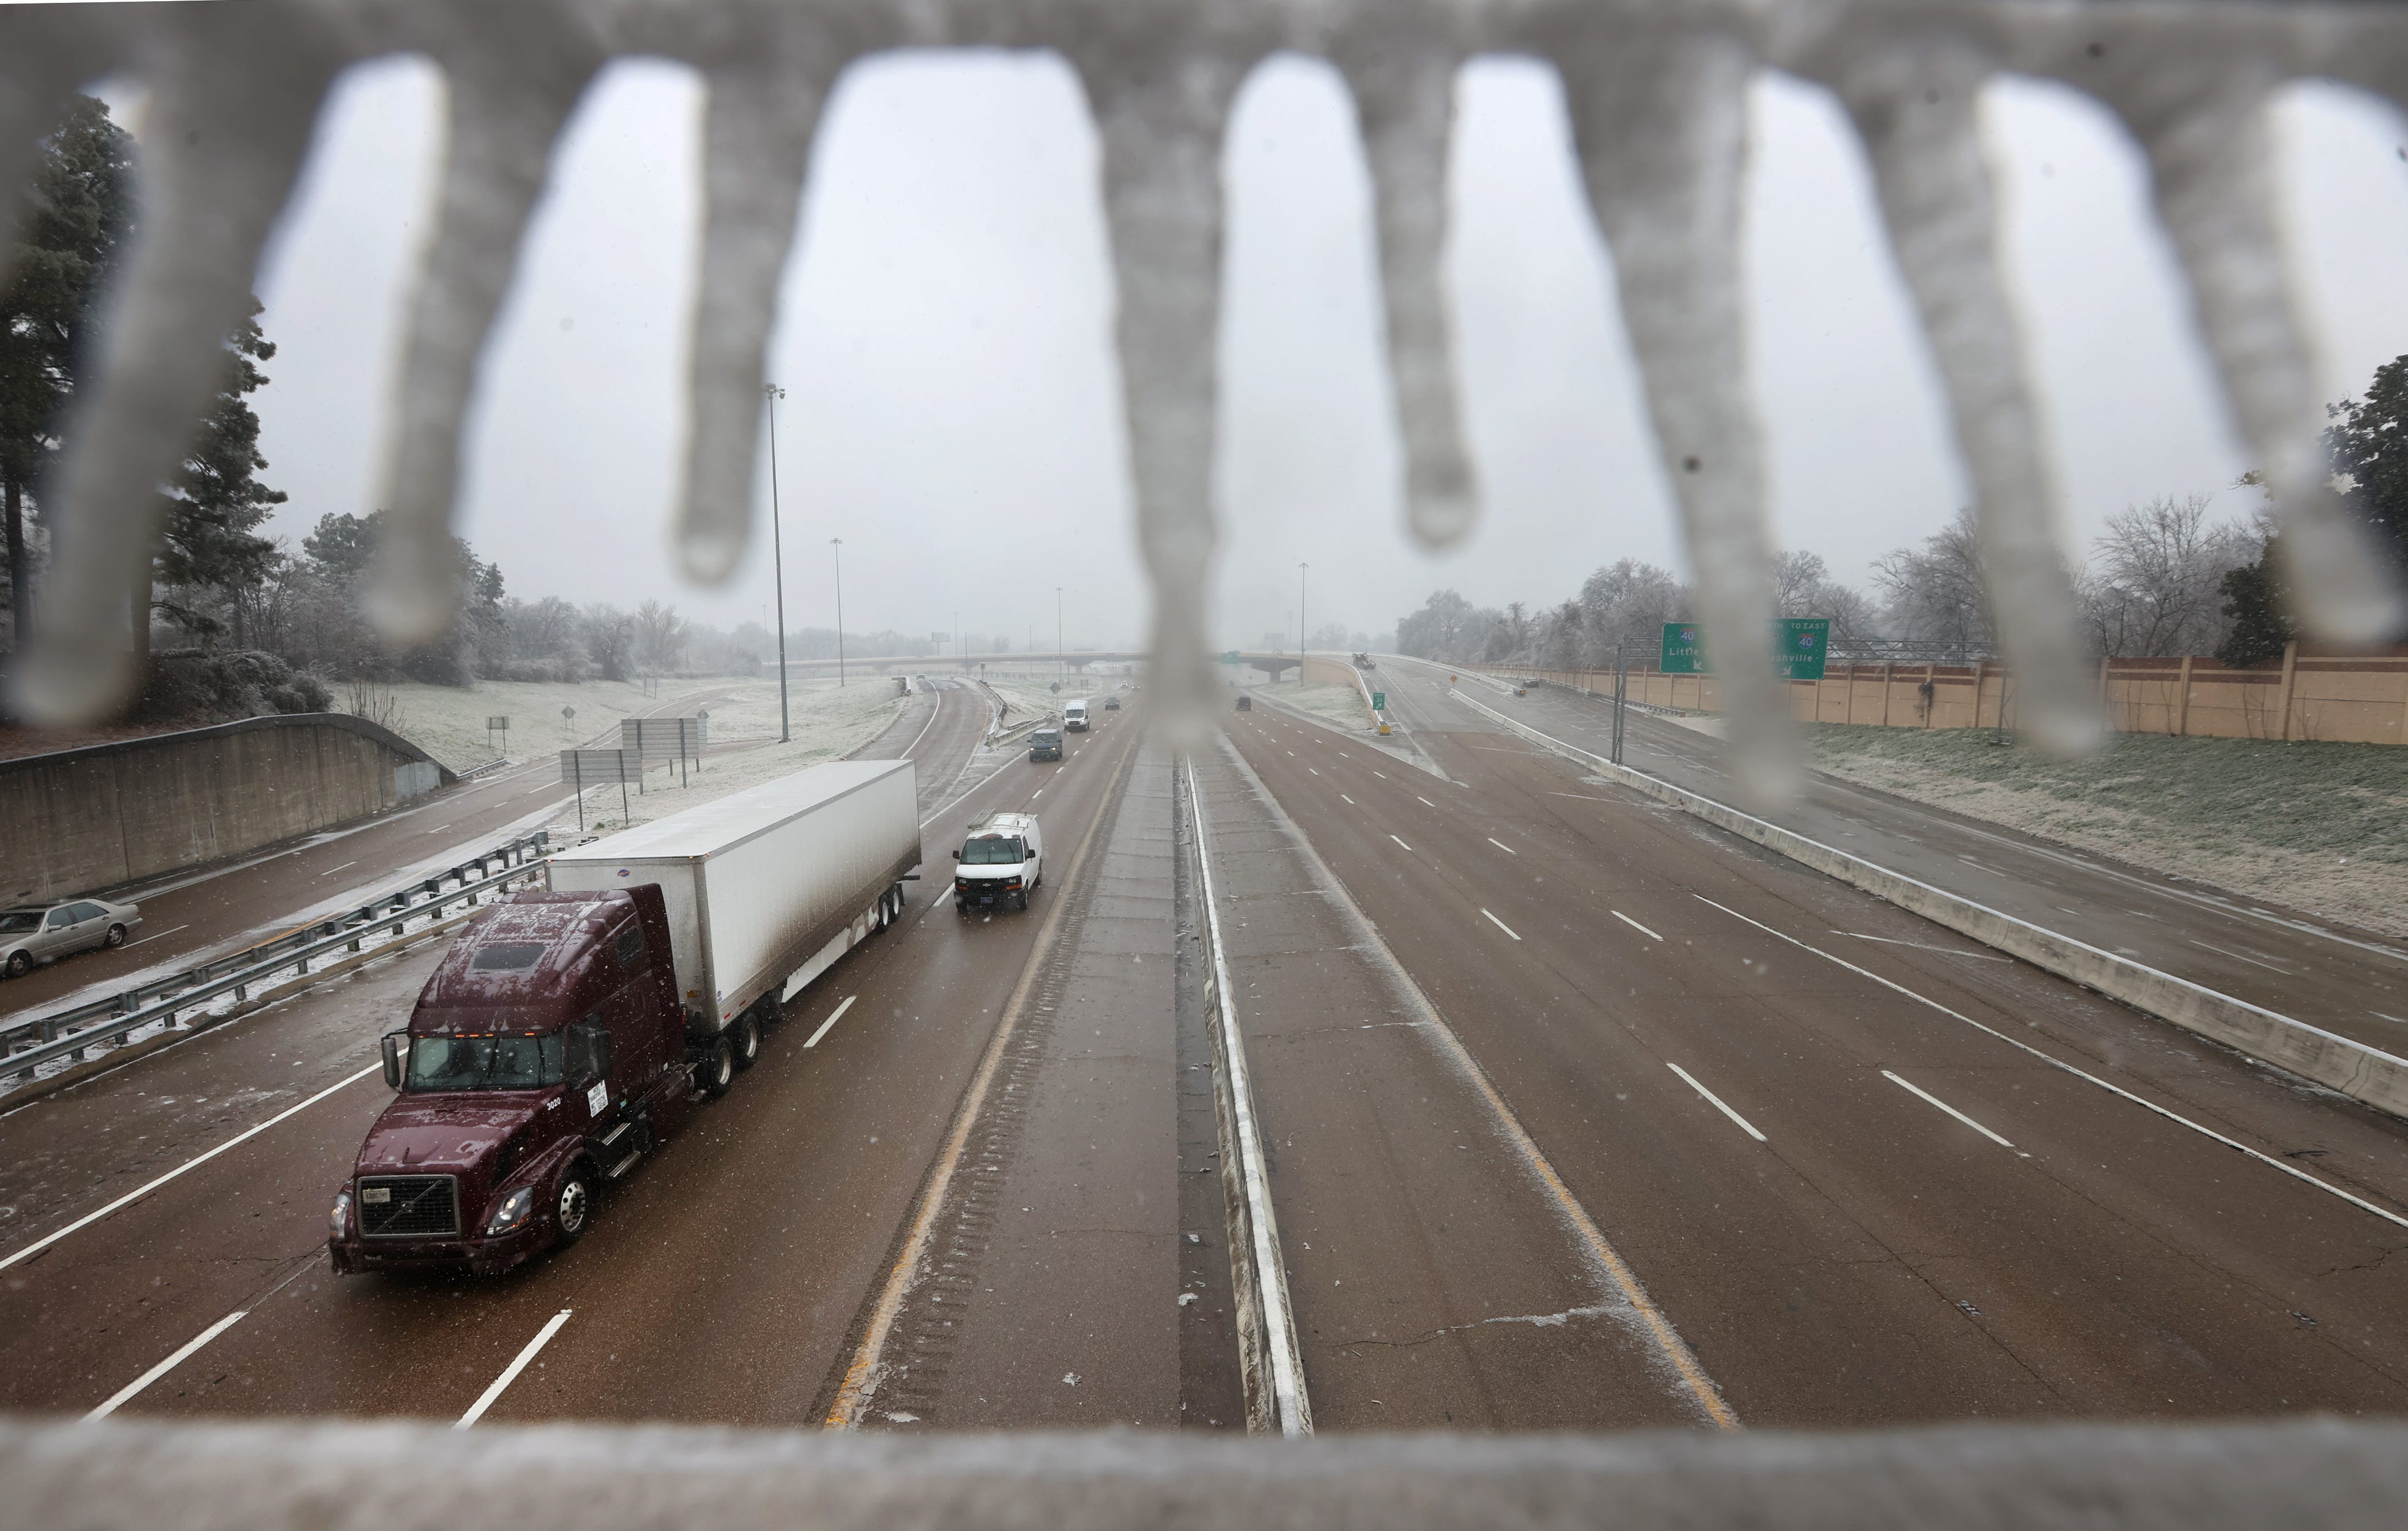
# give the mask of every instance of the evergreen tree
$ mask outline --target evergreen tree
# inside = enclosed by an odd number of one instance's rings
[[[64,122],[41,143],[41,165],[24,221],[22,239],[0,270],[0,501],[5,501],[5,532],[15,640],[22,648],[30,630],[34,562],[24,514],[43,470],[57,449],[59,423],[74,388],[77,365],[89,351],[93,319],[113,264],[131,229],[134,144],[95,97],[78,95],[70,105]]]
[[[256,534],[257,525],[288,496],[259,482],[255,473],[268,465],[257,449],[260,422],[246,398],[267,381],[255,364],[273,358],[276,348],[265,338],[255,319],[262,308],[254,297],[250,314],[228,344],[230,374],[212,414],[186,458],[172,500],[157,577],[169,592],[157,605],[181,627],[199,636],[215,637],[228,625],[203,599],[214,594],[230,617],[236,648],[251,646],[245,620],[249,594],[265,577],[278,555],[274,541]]]

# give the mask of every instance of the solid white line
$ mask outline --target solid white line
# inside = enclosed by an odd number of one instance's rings
[[[1511,847],[1505,845],[1492,837],[1488,838],[1488,842],[1510,854],[1518,854]]]
[[[218,1336],[246,1316],[245,1310],[236,1310],[214,1324],[83,1417],[86,1423],[105,1418],[207,1345]]]
[[[1500,929],[1518,942],[1523,939],[1512,928],[1484,907],[1481,912]]]
[[[1428,807],[1437,808],[1438,806],[1426,799],[1415,794],[1418,801]]]
[[[837,1023],[854,1002],[857,995],[848,995],[803,1044],[806,1050],[813,1048]]]
[[[2392,1022],[2396,1023],[2408,1024],[2408,1021],[2401,1017],[2389,1015],[2384,1012],[2370,1012],[2378,1018]]]
[[[1582,800],[1612,802],[1616,800],[1605,796],[1555,791],[1552,791],[1547,794],[1564,797],[1570,797]]]
[[[211,1160],[354,1082],[380,1071],[381,1062],[373,1064],[312,1096],[259,1123],[84,1217],[0,1259],[0,1270],[15,1265],[64,1238],[121,1209],[194,1168]]]
[[[1412,849],[1408,844],[1393,834],[1389,837],[1396,843],[1410,852]]]
[[[162,931],[151,932],[126,944],[126,949],[150,939],[175,934],[190,927],[190,923]]]
[[[2408,1217],[2384,1209],[2351,1193],[2156,1104],[2140,1095],[2069,1064],[2042,1050],[1954,1010],[1906,987],[1818,949],[1698,894],[1693,896],[1789,944],[1809,952],[1983,1032],[2060,1070],[2110,1092],[2136,1105],[2403,1228],[2408,1228]]]
[[[360,864],[355,860],[320,873],[318,876],[324,877],[356,866]]]
[[[2003,1147],[2013,1150],[2015,1146],[2004,1138],[1924,1090],[1887,1069],[1882,1069],[1883,1076]]]
[[[1351,806],[1357,806],[1352,798],[1341,792],[1340,797]]]
[[[475,1424],[571,1316],[573,1309],[561,1309],[544,1325],[462,1417],[454,1424],[453,1428],[464,1430]]]
[[[1660,941],[1664,938],[1656,932],[1617,910],[1610,910],[1615,918],[1654,939]]]
[[[2186,944],[2261,966],[2290,977],[2290,970],[2264,961],[2227,949],[2214,946],[2191,938]]]
[[[1954,956],[2013,963],[2013,958],[1993,953],[1969,952],[1894,938],[1882,937],[1859,933],[1833,930],[1832,934],[1845,935],[1855,938],[1923,950]]]
[[[1249,1068],[1242,1033],[1238,1024],[1236,993],[1229,977],[1219,929],[1210,847],[1201,793],[1191,758],[1186,761],[1190,807],[1197,829],[1197,864],[1203,885],[1201,893],[1218,1004],[1211,1006],[1219,1019],[1254,1251],[1260,1323],[1271,1364],[1273,1399],[1283,1436],[1293,1438],[1312,1433],[1301,1362],[1297,1354],[1285,1273],[1282,1266],[1258,1124],[1254,1118]]]
[[[1668,1067],[1677,1074],[1702,1096],[1759,1142],[1768,1141],[1766,1136],[1678,1065],[1668,1063]]]

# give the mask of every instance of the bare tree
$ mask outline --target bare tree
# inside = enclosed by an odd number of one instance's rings
[[[1887,621],[1896,636],[1940,644],[1960,660],[1991,651],[1992,627],[1987,587],[1971,510],[1966,507],[1919,547],[1896,549],[1874,563],[1872,579],[1885,601]]]
[[[1598,666],[1612,664],[1617,644],[1630,645],[1637,655],[1655,653],[1664,623],[1683,620],[1688,613],[1689,592],[1665,569],[1627,557],[1594,572],[1584,583],[1577,599],[1584,614],[1585,662]]]
[[[2173,656],[2212,652],[2222,642],[2229,620],[2223,614],[2223,582],[2228,572],[2256,561],[2258,541],[2241,526],[2206,524],[2211,496],[2194,493],[2178,499],[2163,495],[2113,515],[2094,545],[2096,557],[2079,586],[2086,622],[2100,652],[2115,656]]]
[[[652,598],[643,601],[631,619],[635,657],[643,669],[657,672],[674,667],[681,646],[689,633],[689,624],[677,615],[675,608]]]

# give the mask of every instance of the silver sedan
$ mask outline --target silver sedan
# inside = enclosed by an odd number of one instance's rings
[[[124,945],[141,923],[137,905],[87,898],[52,905],[22,907],[0,911],[0,977],[16,978],[30,970],[36,964],[91,948],[115,948]]]

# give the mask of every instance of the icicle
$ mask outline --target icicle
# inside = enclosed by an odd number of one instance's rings
[[[1460,56],[1449,41],[1394,26],[1343,42],[1334,52],[1354,93],[1364,133],[1377,204],[1388,356],[1406,460],[1408,526],[1422,546],[1440,550],[1463,540],[1477,519],[1477,497],[1460,423],[1441,265],[1446,232],[1445,183],[1455,82]]]
[[[32,721],[58,724],[93,722],[126,703],[138,681],[128,639],[130,613],[148,632],[150,568],[166,507],[159,487],[176,479],[179,464],[227,374],[224,340],[247,313],[253,268],[273,220],[289,196],[317,109],[337,62],[330,42],[291,7],[195,7],[189,21],[169,11],[149,118],[138,184],[141,218],[105,324],[97,366],[75,403],[64,457],[50,489],[56,556],[44,585],[35,641],[17,677],[18,703]]]
[[[1990,61],[1968,44],[1937,37],[1867,53],[1842,68],[1839,90],[1870,148],[1885,216],[1899,262],[1929,336],[1947,392],[1956,440],[1975,489],[1979,540],[1996,633],[2017,676],[2017,722],[2045,746],[2066,753],[2095,746],[2101,731],[2068,569],[2057,536],[2061,494],[2039,428],[2017,329],[1999,265],[1990,178],[1979,138],[1976,107]]]
[[[2196,299],[2198,313],[2235,417],[2274,494],[2300,609],[2294,613],[2311,636],[2342,644],[2380,641],[2399,632],[2404,608],[2382,557],[2343,510],[2320,440],[2324,422],[2307,328],[2291,290],[2279,230],[2272,172],[2268,99],[2275,77],[2262,66],[2224,64],[2208,49],[2197,54],[2158,55],[2112,76],[2106,93],[2143,141],[2153,167],[2157,209],[2172,236]]]
[[[1154,597],[1152,686],[1175,731],[1192,735],[1214,691],[1206,638],[1206,603],[1216,535],[1211,499],[1220,288],[1223,262],[1222,136],[1231,100],[1248,61],[1221,53],[1092,50],[1072,52],[1092,101],[1102,140],[1103,189],[1116,278],[1115,337],[1122,376],[1139,545]]]
[[[692,361],[693,432],[689,444],[686,494],[675,540],[689,578],[717,583],[734,571],[749,541],[767,346],[781,278],[793,238],[815,125],[838,65],[831,60],[824,71],[806,75],[785,70],[729,69],[710,77],[705,164],[707,209]]]
[[[1674,36],[1617,30],[1550,50],[1562,73],[1591,203],[1612,250],[1623,313],[1643,377],[1657,444],[1680,507],[1698,581],[1698,612],[1710,633],[1721,703],[1730,718],[1744,794],[1761,804],[1793,794],[1799,776],[1795,731],[1772,679],[1770,625],[1772,605],[1758,424],[1747,393],[1739,241],[1749,56],[1732,37],[1703,34]]]
[[[363,607],[385,641],[399,649],[425,642],[449,629],[459,599],[450,530],[460,482],[459,442],[483,343],[518,265],[527,220],[543,186],[550,150],[598,57],[563,47],[572,57],[545,71],[512,66],[511,59],[462,52],[446,61],[449,107],[446,166],[435,234],[412,302],[407,350],[380,502],[388,515]]]

